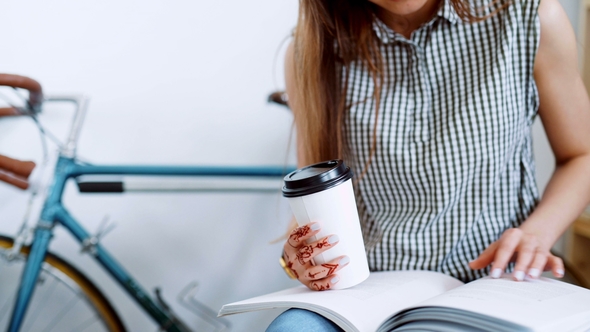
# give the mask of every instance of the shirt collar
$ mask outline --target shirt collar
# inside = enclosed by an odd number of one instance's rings
[[[384,43],[388,43],[396,40],[402,37],[394,31],[382,21],[375,15],[373,23],[373,29],[376,33],[379,39]],[[430,22],[425,23],[425,25],[429,25],[434,21],[440,18],[445,19],[454,25],[461,20],[450,1],[451,0],[444,0],[436,15]]]
[[[461,20],[450,0],[444,0],[444,1],[441,7],[437,13],[437,16],[440,17],[447,19],[450,23],[455,24],[459,21]]]

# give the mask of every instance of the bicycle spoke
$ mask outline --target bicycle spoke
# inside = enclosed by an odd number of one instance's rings
[[[55,317],[47,326],[43,331],[51,331],[52,328],[56,326],[59,322],[74,306],[80,299],[81,298],[73,297],[70,301]]]
[[[39,313],[47,303],[50,303],[49,300],[53,294],[57,286],[57,282],[54,278],[52,285],[48,285],[48,290],[43,293],[42,295],[42,299],[39,303],[34,310],[34,312],[32,307],[31,309],[32,311],[27,314],[29,318],[25,323],[26,325],[22,327],[24,331],[30,330],[36,321],[39,316]],[[41,281],[42,279],[41,274],[36,284],[40,284],[47,281]],[[42,294],[36,293],[40,296]],[[25,329],[25,327],[26,326],[29,328]]]
[[[8,299],[2,306],[2,307],[0,310],[0,321],[1,323],[8,314],[9,314],[9,310],[11,309],[11,305],[12,305],[16,297],[16,294],[12,294]],[[1,324],[0,327],[2,326]]]
[[[76,327],[69,331],[74,332],[81,332],[85,330],[93,325],[98,322],[100,322],[100,320],[98,316],[88,318],[85,322],[83,322]]]
[[[15,295],[13,292],[8,298],[2,305],[0,308],[0,322],[2,322],[7,314],[11,307],[11,305],[14,301],[15,297]],[[3,252],[0,252],[0,273],[3,275],[10,272],[7,267],[8,264],[6,264]],[[2,325],[0,325],[1,329]]]

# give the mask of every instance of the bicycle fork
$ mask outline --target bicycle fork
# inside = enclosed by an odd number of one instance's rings
[[[35,286],[40,272],[41,266],[46,254],[52,234],[53,223],[44,221],[38,223],[34,235],[33,244],[26,263],[21,280],[11,318],[8,330],[10,332],[18,332],[23,320],[29,303],[32,297]]]

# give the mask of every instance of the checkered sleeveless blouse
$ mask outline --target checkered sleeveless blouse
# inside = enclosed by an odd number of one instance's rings
[[[538,109],[539,100],[533,76],[533,65],[540,34],[540,24],[537,12],[539,0],[513,0],[511,5],[485,21],[471,24],[461,21],[448,0],[443,3],[435,18],[414,32],[409,40],[395,32],[376,18],[374,29],[382,43],[380,47],[386,68],[386,78],[381,91],[382,100],[377,118],[373,96],[374,83],[361,63],[353,63],[350,67],[347,100],[350,107],[344,122],[349,153],[346,161],[359,175],[368,159],[376,120],[376,151],[366,172],[356,187],[359,210],[367,243],[377,242],[367,246],[370,268],[375,271],[418,269],[441,271],[466,282],[487,275],[489,271],[472,271],[467,265],[507,229],[519,226],[533,210],[538,201],[532,145],[531,128]],[[501,0],[490,12],[507,1]]]

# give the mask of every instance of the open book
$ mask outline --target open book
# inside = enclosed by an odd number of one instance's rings
[[[301,308],[316,312],[328,318],[346,331],[370,332],[375,331],[539,331],[590,331],[590,290],[562,282],[546,278],[516,282],[507,275],[497,279],[487,277],[465,284],[444,274],[430,271],[390,271],[372,273],[368,279],[359,285],[347,289],[316,292],[301,286],[225,305],[220,309],[219,316],[276,308]]]

